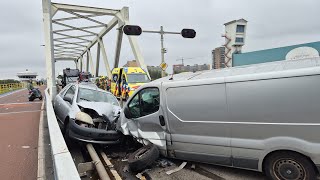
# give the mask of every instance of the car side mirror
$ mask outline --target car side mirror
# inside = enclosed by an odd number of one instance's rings
[[[71,105],[72,103],[72,97],[68,96],[70,95],[65,95],[63,98],[63,100],[69,102]]]
[[[127,105],[126,107],[125,105],[124,110],[124,114],[127,119],[132,119],[132,115]]]

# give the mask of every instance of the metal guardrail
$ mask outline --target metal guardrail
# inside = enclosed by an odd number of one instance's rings
[[[52,156],[54,168],[54,175],[56,180],[80,180],[80,178],[76,167],[69,151],[66,144],[62,134],[53,109],[52,100],[50,97],[49,92],[48,93],[49,88],[48,87],[45,91],[46,103],[46,109],[48,121],[48,126],[50,137]]]
[[[20,83],[10,83],[8,84],[0,84],[0,94],[1,94],[15,90],[19,89],[24,88],[24,84]]]

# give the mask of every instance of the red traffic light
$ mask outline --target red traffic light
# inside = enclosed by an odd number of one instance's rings
[[[196,35],[196,31],[193,29],[182,29],[181,34],[184,38],[194,38]]]
[[[124,34],[129,35],[134,35],[138,36],[141,35],[142,31],[141,27],[136,25],[125,25],[123,28],[123,30]]]

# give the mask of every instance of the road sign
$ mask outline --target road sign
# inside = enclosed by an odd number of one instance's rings
[[[168,66],[165,62],[161,63],[159,66],[164,72]]]

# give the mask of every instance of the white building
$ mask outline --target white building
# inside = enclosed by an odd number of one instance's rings
[[[235,20],[225,23],[225,34],[222,36],[225,37],[225,43],[224,45],[226,49],[225,50],[225,63],[226,67],[232,67],[232,54],[234,53],[241,52],[242,46],[245,44],[246,36],[247,21],[244,19],[238,19],[240,20]]]
[[[37,75],[38,76],[36,72],[32,72],[27,69],[25,70],[27,71],[17,73],[17,77],[18,76],[20,81],[24,83],[26,83],[31,80],[34,80],[32,81],[36,80]]]

